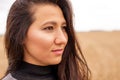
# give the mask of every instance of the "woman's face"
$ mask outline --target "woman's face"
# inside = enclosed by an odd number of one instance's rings
[[[60,8],[57,6],[50,4],[45,4],[43,5],[34,5],[31,10],[31,12],[34,12],[33,17],[34,21],[29,28],[27,34],[27,36],[24,41],[24,61],[34,64],[44,66],[57,64],[61,62],[62,56],[66,45],[68,40],[68,38],[67,34],[65,30],[67,26],[62,12]]]

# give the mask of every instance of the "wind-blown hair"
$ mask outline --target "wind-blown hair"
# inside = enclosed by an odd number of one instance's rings
[[[62,11],[67,24],[67,28],[66,30],[68,37],[68,42],[66,46],[65,50],[63,54],[61,63],[56,66],[57,71],[58,80],[88,80],[89,78],[89,74],[90,72],[85,59],[83,55],[77,40],[75,36],[75,32],[73,28],[73,17],[72,8],[70,3],[69,0],[16,0],[13,4],[10,10],[8,15],[6,28],[5,39],[5,44],[6,52],[8,59],[8,68],[6,72],[6,75],[11,72],[17,70],[18,68],[21,64],[23,60],[24,55],[24,51],[23,46],[24,48],[23,42],[26,37],[26,35],[30,26],[33,22],[34,21],[33,16],[34,12],[31,12],[31,8],[35,5],[47,4],[56,5],[60,7]]]

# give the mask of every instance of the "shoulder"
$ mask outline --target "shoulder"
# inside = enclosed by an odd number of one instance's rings
[[[2,79],[3,80],[18,80],[13,77],[12,76],[10,72],[9,74]]]

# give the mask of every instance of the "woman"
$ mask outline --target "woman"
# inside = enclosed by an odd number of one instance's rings
[[[7,27],[5,37],[5,46],[6,48],[9,65],[7,70],[6,75],[3,79],[4,80],[88,80],[89,78],[89,70],[78,43],[76,39],[75,34],[73,27],[72,11],[71,6],[68,0],[16,0],[12,6],[9,13],[7,21]]]

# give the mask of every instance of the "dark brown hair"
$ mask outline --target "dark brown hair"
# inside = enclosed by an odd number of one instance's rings
[[[79,45],[77,40],[75,36],[75,32],[73,28],[73,15],[71,6],[69,0],[16,0],[12,6],[10,10],[8,15],[6,31],[5,36],[5,43],[6,51],[8,59],[8,68],[6,74],[6,75],[11,72],[15,70],[20,66],[22,61],[23,61],[24,51],[22,43],[25,38],[30,25],[32,24],[33,20],[32,16],[33,16],[34,13],[30,12],[30,10],[33,5],[40,4],[51,4],[56,5],[60,7],[62,11],[67,24],[67,28],[66,30],[68,37],[68,42],[65,49],[62,59],[61,63],[57,65],[57,70],[58,80],[88,80],[89,78],[89,70],[86,62]]]

